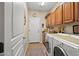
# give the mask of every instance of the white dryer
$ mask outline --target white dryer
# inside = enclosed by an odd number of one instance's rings
[[[63,48],[69,57],[70,56],[79,56],[79,46],[74,46],[73,44],[63,43]]]
[[[53,55],[56,56],[79,56],[79,46],[76,46],[68,42],[63,41],[54,39],[53,42]]]
[[[67,54],[65,50],[63,48],[63,43],[62,42],[55,39],[53,41],[53,55],[56,56],[67,56]]]

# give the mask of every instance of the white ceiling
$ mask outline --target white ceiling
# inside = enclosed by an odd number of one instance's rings
[[[56,2],[45,2],[45,5],[43,6],[41,6],[41,2],[27,2],[27,5],[29,10],[40,11],[50,11],[53,7],[54,9],[54,6],[58,3]]]

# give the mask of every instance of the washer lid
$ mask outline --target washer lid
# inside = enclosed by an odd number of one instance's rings
[[[67,56],[66,52],[60,47],[59,46],[55,46],[54,49],[54,56]]]

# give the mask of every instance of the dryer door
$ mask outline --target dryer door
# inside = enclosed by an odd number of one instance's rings
[[[55,46],[54,49],[54,56],[67,56],[66,52],[60,47],[59,46]]]

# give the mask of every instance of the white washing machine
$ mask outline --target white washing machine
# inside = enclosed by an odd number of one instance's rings
[[[63,43],[62,42],[57,40],[52,36],[49,34],[48,35],[47,33],[46,38],[49,44],[49,48],[48,55],[51,56],[64,56],[65,55],[66,57],[67,54],[64,50],[62,45]]]
[[[53,38],[48,35],[47,34],[46,39],[48,43],[49,49],[48,50],[48,54],[49,56],[53,56]]]
[[[77,45],[77,47],[67,43],[68,42],[64,42],[54,39],[53,42],[53,55],[56,56],[79,56],[79,47]]]

